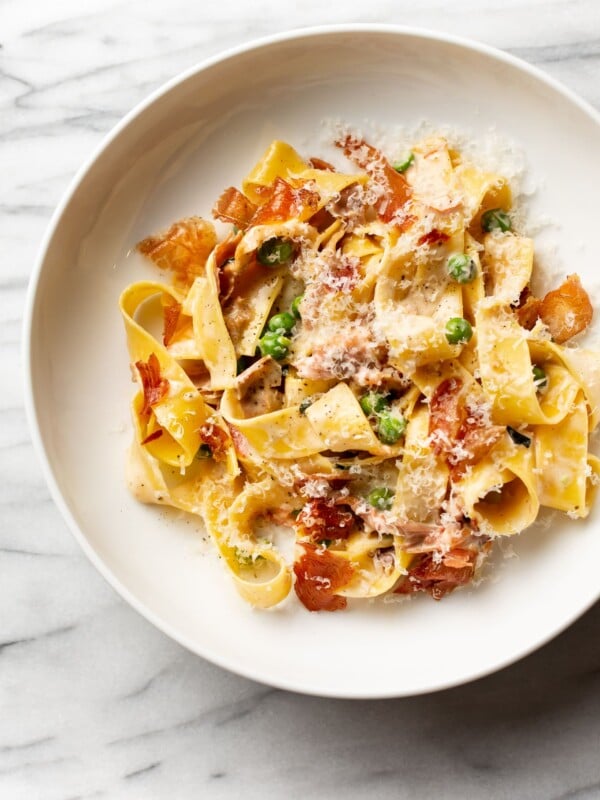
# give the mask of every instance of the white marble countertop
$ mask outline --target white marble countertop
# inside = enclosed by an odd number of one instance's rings
[[[1,115],[0,288],[2,383],[0,402],[0,798],[8,800],[65,800],[79,798],[238,798],[510,798],[587,800],[600,797],[600,604],[546,648],[510,668],[471,685],[429,696],[394,701],[360,702],[315,699],[272,690],[227,673],[180,648],[129,608],[95,571],[72,538],[49,497],[30,441],[23,409],[20,347],[22,311],[27,282],[47,220],[79,165],[125,112],[162,82],[210,54],[261,35],[304,25],[356,21],[405,23],[470,36],[512,52],[536,64],[600,108],[600,8],[597,0],[524,0],[439,2],[435,0],[305,1],[299,10],[276,0],[118,1],[114,0],[4,0],[0,4]]]

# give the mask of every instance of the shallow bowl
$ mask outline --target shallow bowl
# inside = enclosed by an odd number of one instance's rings
[[[383,26],[341,26],[289,33],[230,51],[178,76],[131,112],[113,131],[76,178],[51,223],[32,280],[26,317],[27,397],[33,435],[54,498],[78,541],[98,569],[124,598],[165,633],[199,655],[249,678],[300,692],[354,698],[410,695],[448,687],[485,675],[531,652],[573,622],[599,595],[600,532],[596,513],[583,523],[557,517],[547,529],[536,528],[513,540],[517,558],[502,561],[496,579],[435,603],[425,596],[403,604],[376,602],[353,606],[344,614],[309,614],[292,597],[278,609],[260,613],[243,604],[195,521],[138,503],[126,491],[123,464],[130,433],[128,410],[132,390],[123,327],[116,304],[121,290],[131,281],[152,275],[152,268],[130,249],[144,236],[190,214],[207,214],[222,189],[238,183],[272,138],[286,139],[307,156],[323,153],[323,119],[339,119],[363,129],[374,125],[380,132],[425,120],[433,126],[455,126],[483,140],[493,126],[525,155],[528,176],[537,188],[529,203],[531,214],[555,220],[555,244],[549,268],[563,274],[575,268],[586,284],[596,269],[597,188],[600,184],[600,128],[598,115],[570,92],[527,64],[484,46],[428,32]]]

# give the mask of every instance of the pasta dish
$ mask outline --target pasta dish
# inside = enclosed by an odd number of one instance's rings
[[[438,135],[419,142],[396,164],[358,136],[344,133],[335,143],[349,164],[343,172],[317,157],[305,160],[288,144],[275,140],[238,188],[230,187],[216,200],[212,215],[227,226],[219,238],[212,222],[193,215],[140,242],[137,249],[161,270],[163,278],[128,285],[120,299],[133,374],[139,388],[132,401],[134,440],[128,456],[128,485],[140,501],[176,507],[201,518],[243,599],[263,609],[280,603],[293,590],[306,609],[332,611],[346,607],[347,599],[426,593],[437,599],[477,579],[496,539],[520,533],[534,522],[542,505],[581,519],[589,513],[600,463],[589,451],[589,436],[600,420],[600,353],[566,344],[591,323],[592,305],[576,274],[569,274],[558,287],[539,297],[532,291],[533,240],[517,233],[509,181],[470,162]],[[287,559],[272,526],[285,526],[293,540],[293,556]]]

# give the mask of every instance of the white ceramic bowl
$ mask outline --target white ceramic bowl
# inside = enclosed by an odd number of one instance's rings
[[[228,669],[269,684],[307,693],[355,698],[409,695],[455,685],[491,672],[532,651],[567,626],[597,599],[599,592],[600,535],[597,512],[584,523],[562,519],[547,530],[532,530],[513,543],[519,557],[502,563],[498,580],[452,595],[437,605],[426,596],[405,604],[365,604],[337,614],[309,614],[292,598],[276,611],[258,613],[245,605],[193,523],[155,507],[140,506],[126,491],[123,476],[124,452],[130,437],[128,410],[132,387],[117,297],[126,283],[154,273],[130,248],[142,237],[188,214],[207,214],[221,190],[239,180],[273,137],[286,139],[308,155],[320,153],[321,119],[335,116],[360,126],[368,118],[385,127],[427,119],[435,125],[457,125],[483,136],[492,124],[523,147],[531,176],[539,187],[531,208],[559,222],[554,266],[561,274],[575,267],[587,284],[596,270],[597,188],[600,184],[600,131],[598,115],[571,93],[525,63],[483,46],[423,31],[364,25],[300,31],[245,46],[208,61],[172,81],[125,117],[77,177],[51,222],[32,280],[26,320],[25,344],[29,366],[27,393],[32,431],[54,499],[89,558],[123,597],[158,627],[191,650]]]

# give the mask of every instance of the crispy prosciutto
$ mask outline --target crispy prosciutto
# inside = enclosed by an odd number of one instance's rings
[[[327,291],[348,293],[355,289],[361,279],[360,268],[360,263],[358,259],[342,254],[337,254],[329,259],[328,268],[324,269],[320,286]]]
[[[449,378],[441,382],[433,393],[430,402],[430,410],[429,433],[432,438],[432,450],[438,455],[449,451],[458,437],[459,432],[466,419],[466,408],[462,396],[463,382],[458,378]]]
[[[341,505],[336,505],[331,501],[320,498],[316,498],[308,501],[303,507],[296,521],[296,526],[300,535],[309,537],[314,544],[326,540],[346,539],[355,526],[355,519],[351,510]]]
[[[151,353],[147,362],[141,361],[135,362],[135,366],[138,372],[142,385],[144,399],[144,403],[140,413],[143,417],[151,414],[152,406],[161,400],[168,393],[169,385],[169,381],[165,378],[161,377],[160,370],[160,363],[155,353]]]
[[[241,240],[243,233],[239,230],[237,234],[230,233],[222,242],[217,245],[214,252],[215,256],[215,264],[218,269],[220,269],[229,261],[233,259],[237,246]]]
[[[376,205],[376,211],[383,222],[394,224],[402,230],[408,228],[414,220],[407,212],[407,206],[411,196],[411,189],[405,177],[394,169],[381,152],[363,140],[351,135],[347,135],[336,141],[336,145],[342,149],[345,155],[368,174],[371,178],[382,190],[381,196]]]
[[[180,283],[191,284],[196,276],[203,274],[205,265],[209,255],[216,243],[216,234],[213,224],[198,217],[190,217],[174,223],[165,233],[154,236],[150,236],[138,243],[137,248],[142,254],[150,258],[161,269],[173,271]]]
[[[320,170],[335,172],[335,167],[326,161],[316,157],[311,157],[308,162],[312,168]]]
[[[561,286],[554,290],[547,293],[540,303],[539,316],[549,329],[555,343],[562,344],[585,329],[591,321],[593,314],[593,309],[588,294],[582,286],[578,276],[574,274],[568,276]]]
[[[221,427],[211,422],[206,422],[201,427],[199,431],[201,441],[210,448],[212,458],[216,461],[225,461],[227,454],[227,450],[230,444],[230,438],[225,430]]]
[[[240,230],[236,234],[231,233],[220,243],[216,247],[214,252],[215,262],[217,273],[220,299],[222,304],[226,304],[231,298],[235,291],[240,279],[240,265],[236,265],[235,258],[236,249],[244,233]]]
[[[316,212],[319,200],[318,193],[304,187],[295,188],[283,179],[278,176],[269,190],[269,196],[265,203],[259,207],[250,222],[252,226],[284,221],[301,216],[307,217]]]
[[[241,230],[245,230],[256,212],[256,206],[249,200],[235,187],[229,187],[220,196],[214,206],[212,212],[214,217],[222,221],[231,223]]]
[[[157,429],[147,436],[145,438],[141,443],[143,445],[147,444],[160,438],[163,434],[163,429]]]
[[[323,207],[314,214],[309,220],[309,224],[321,232],[327,229],[335,220],[335,218],[326,207]]]
[[[423,235],[417,240],[417,245],[429,244],[431,245],[444,243],[450,238],[449,235],[435,228]]]
[[[234,448],[236,453],[240,459],[248,459],[252,457],[253,453],[251,446],[248,440],[240,430],[232,425],[228,425]]]
[[[463,475],[467,467],[476,463],[488,453],[500,439],[504,433],[504,427],[490,424],[475,408],[469,406],[465,394],[463,383],[459,377],[447,378],[439,384],[432,396],[430,406],[429,434],[431,438],[431,446],[436,455],[445,455],[453,477],[456,481]]]
[[[347,598],[334,594],[348,584],[354,572],[353,568],[348,561],[336,555],[325,549],[320,549],[311,544],[302,543],[303,553],[294,565],[295,580],[295,592],[302,603],[309,611],[333,611],[345,608],[347,604]]]
[[[244,263],[237,263],[233,259],[224,264],[219,273],[219,290],[223,309],[230,309],[236,302],[239,308],[249,308],[248,295],[251,295],[254,287],[264,274],[264,268],[254,257]],[[242,319],[239,324],[243,327],[248,320]],[[229,324],[228,316],[225,321]]]
[[[456,548],[446,553],[438,562],[431,553],[419,556],[395,590],[396,594],[410,594],[423,591],[428,592],[435,600],[439,600],[459,586],[469,583],[474,574],[477,552],[472,550]]]
[[[533,329],[539,317],[540,313],[541,300],[533,295],[527,286],[521,293],[518,303],[515,308],[517,319],[520,325],[528,330]]]
[[[167,347],[172,340],[177,328],[179,322],[181,311],[181,304],[178,303],[169,296],[167,301],[163,306],[163,344]]]
[[[458,478],[462,475],[466,467],[477,463],[492,450],[493,447],[497,444],[504,434],[505,430],[504,426],[490,425],[482,425],[477,421],[471,422],[469,416],[461,432],[463,438],[458,440],[466,452],[466,455],[455,465],[453,465],[453,477]]]
[[[520,325],[527,329],[531,330],[539,318],[547,326],[554,341],[558,344],[562,344],[587,328],[591,321],[593,314],[593,308],[588,295],[582,285],[578,276],[574,274],[567,277],[565,281],[556,289],[550,291],[541,299],[534,296],[528,288],[524,289],[515,312]]]

